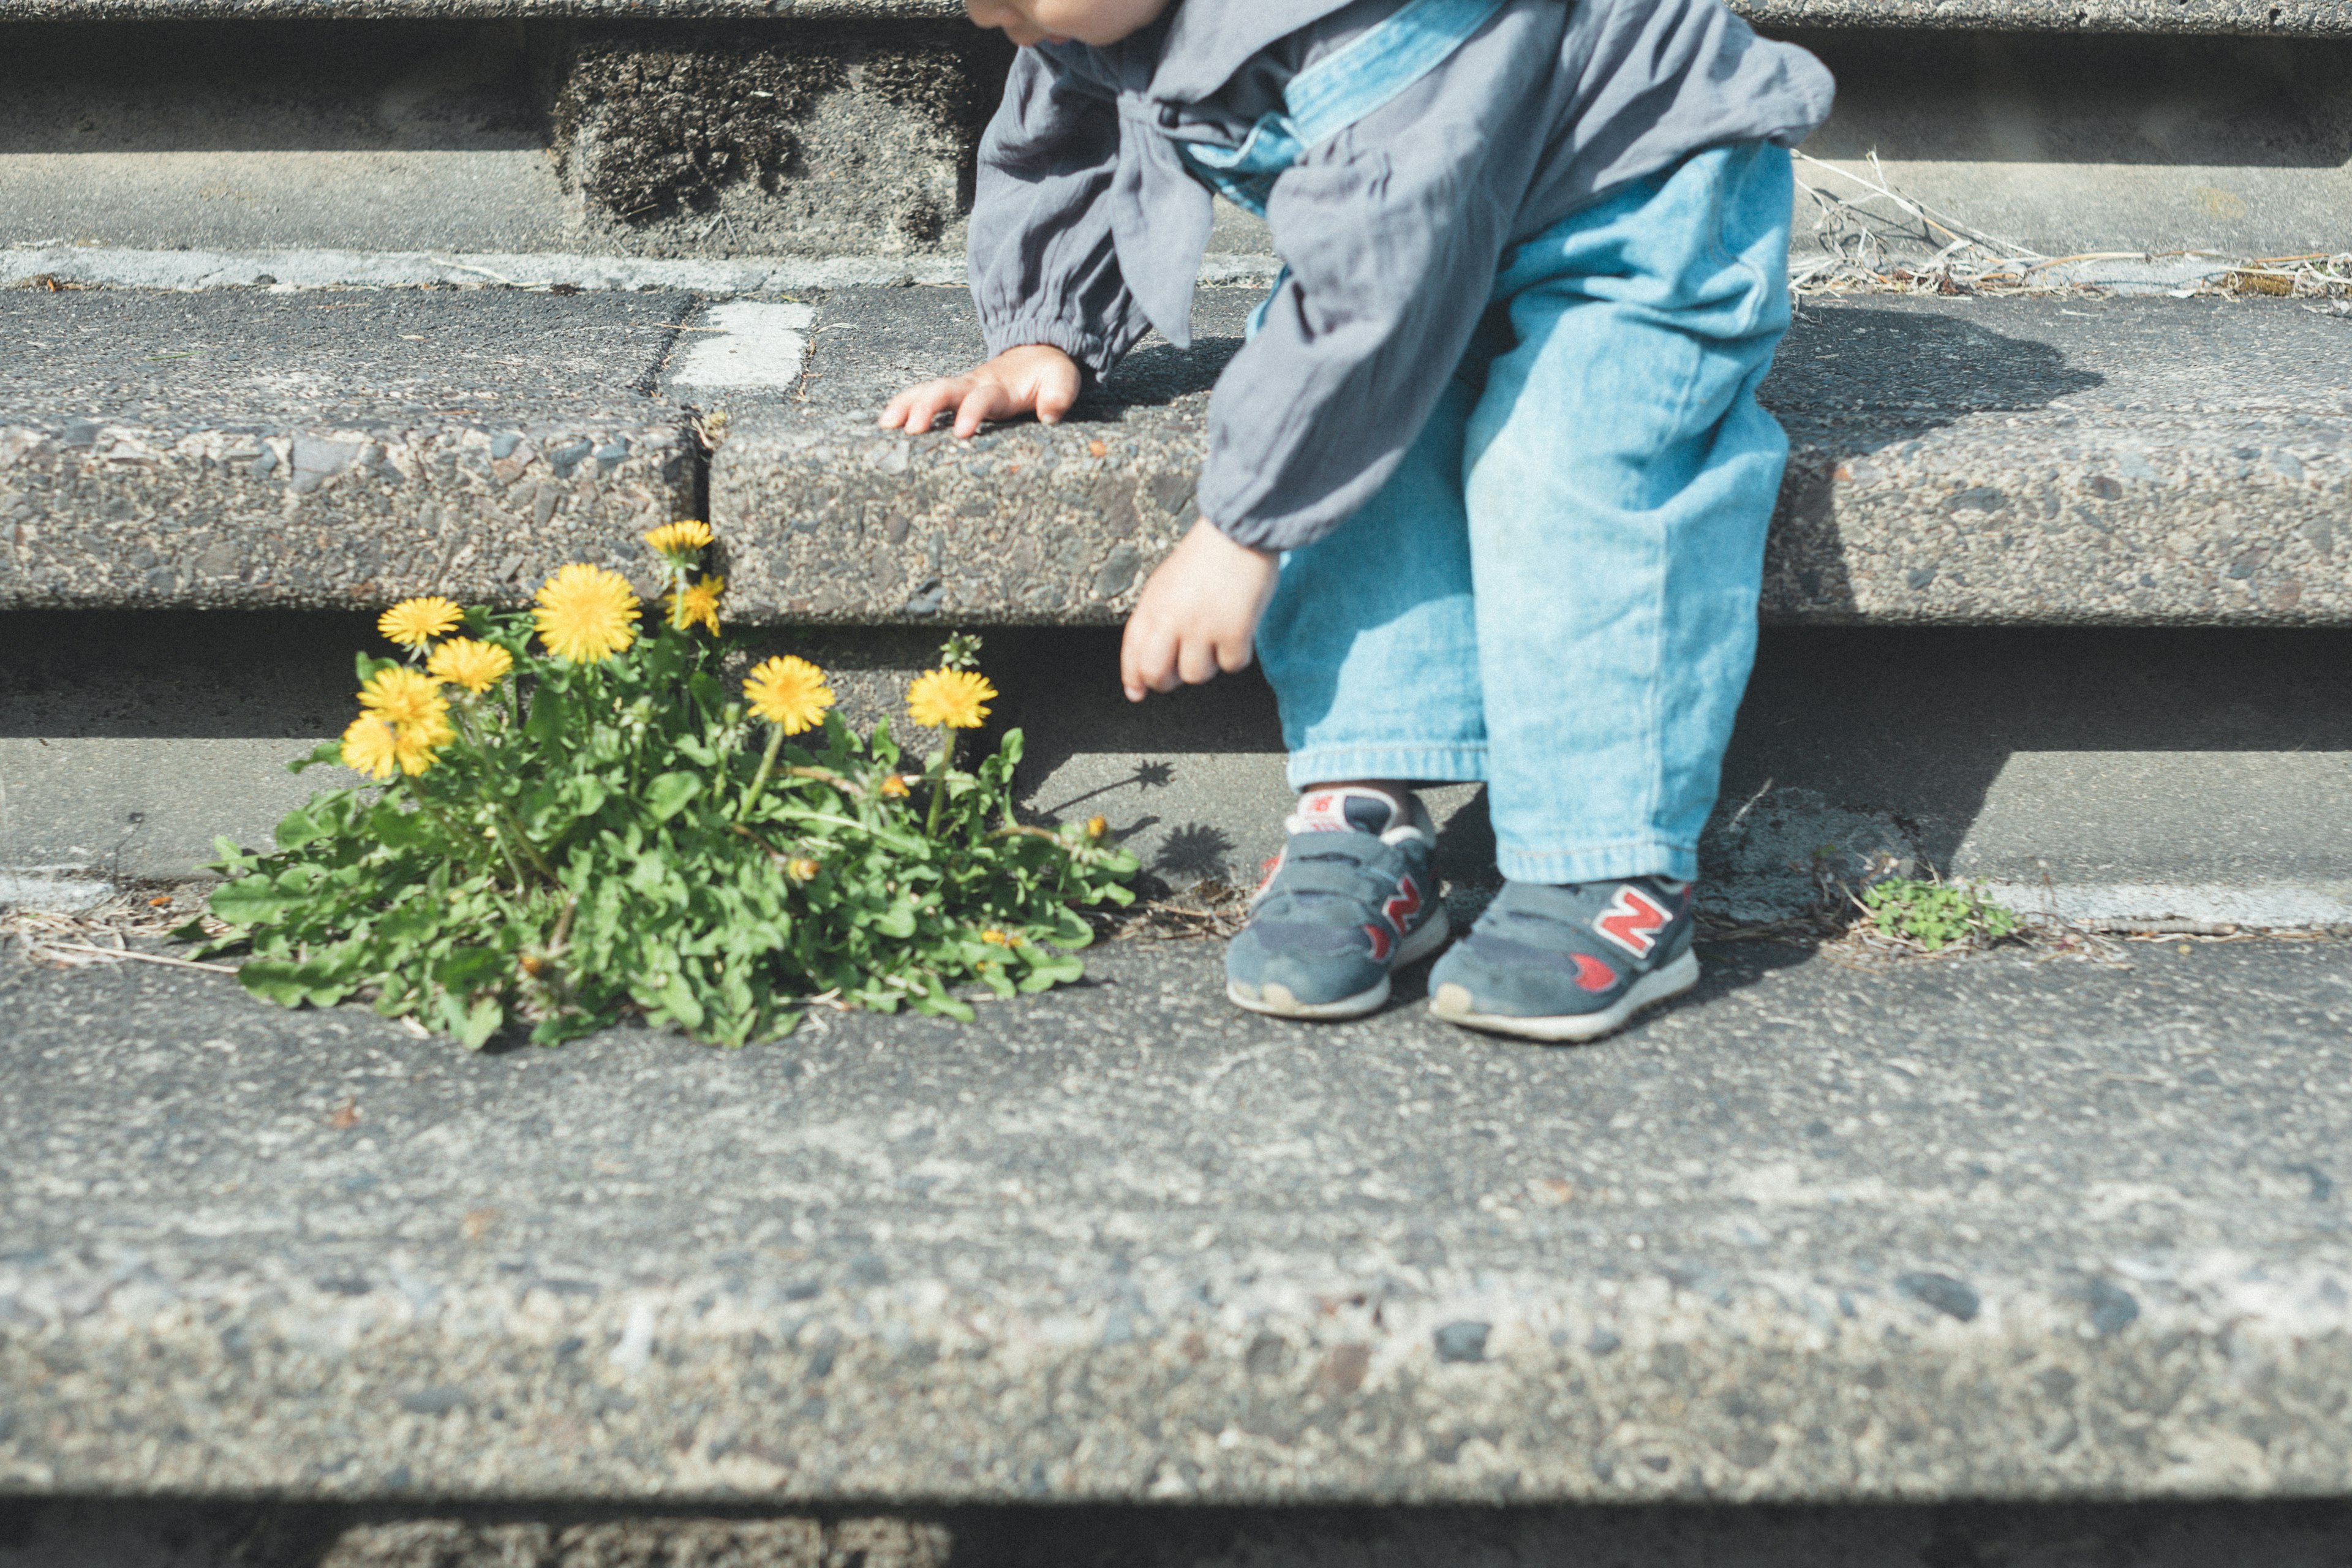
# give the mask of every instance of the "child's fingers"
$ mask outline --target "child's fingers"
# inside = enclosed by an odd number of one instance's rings
[[[1035,415],[1040,423],[1047,425],[1058,424],[1075,404],[1078,389],[1077,378],[1073,375],[1046,374],[1041,377],[1034,399]]]
[[[927,432],[940,413],[955,405],[962,398],[969,382],[964,378],[948,378],[929,382],[903,391],[891,400],[880,420],[882,428],[903,428],[912,433]]]
[[[1184,684],[1195,685],[1205,684],[1215,678],[1223,662],[1216,644],[1207,638],[1197,636],[1184,640],[1178,654],[1178,671]]]
[[[983,422],[1001,414],[1013,411],[1011,396],[1001,384],[992,381],[982,381],[971,388],[963,396],[957,409],[953,434],[960,439],[968,438],[976,434]]]
[[[1223,640],[1216,645],[1215,655],[1218,668],[1227,674],[1237,673],[1248,668],[1254,659],[1254,637],[1247,636]]]
[[[1130,616],[1122,639],[1120,662],[1122,689],[1129,701],[1141,701],[1148,691],[1166,692],[1174,689],[1178,682],[1176,639],[1171,632],[1145,620]]]

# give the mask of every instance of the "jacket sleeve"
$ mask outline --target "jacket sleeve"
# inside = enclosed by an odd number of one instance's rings
[[[1119,153],[1119,124],[1113,96],[1036,47],[1019,51],[1001,106],[986,130],[978,153],[974,204],[969,228],[968,264],[973,296],[991,355],[1022,344],[1045,343],[1065,350],[1096,378],[1106,374],[1150,325],[1120,277],[1106,195],[1114,178]]]
[[[1559,47],[1558,6],[1516,5],[1404,94],[1302,158],[1274,184],[1267,216],[1288,271],[1265,310],[1261,330],[1226,367],[1211,402],[1209,450],[1198,496],[1202,515],[1238,543],[1284,551],[1313,542],[1360,508],[1397,469],[1469,345],[1490,297],[1501,251],[1543,147],[1518,127],[1540,118],[1544,86]]]

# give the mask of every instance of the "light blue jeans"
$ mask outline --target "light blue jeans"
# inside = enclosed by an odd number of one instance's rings
[[[1718,789],[1720,762],[1752,664],[1764,541],[1789,449],[1784,433],[1754,396],[1790,318],[1785,276],[1792,187],[1789,153],[1765,142],[1713,148],[1578,212],[1504,256],[1486,323],[1401,468],[1366,507],[1317,543],[1287,553],[1258,636],[1258,656],[1277,695],[1294,787],[1352,779],[1486,781],[1503,876],[1556,884],[1639,876],[1695,877],[1696,840]]]

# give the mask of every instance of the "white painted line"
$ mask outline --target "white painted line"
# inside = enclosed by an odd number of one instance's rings
[[[2334,882],[2220,884],[1986,882],[1976,884],[1987,898],[2023,913],[2052,915],[2073,921],[2175,921],[2267,929],[2296,929],[2352,924],[2352,886]]]
[[[691,325],[703,330],[688,336],[667,379],[677,387],[788,389],[798,383],[805,362],[809,331],[815,319],[814,307],[797,303],[771,303],[739,300],[719,304],[701,313]]]
[[[114,894],[113,884],[70,874],[47,874],[37,871],[0,872],[0,906],[52,913],[75,914],[89,910]]]

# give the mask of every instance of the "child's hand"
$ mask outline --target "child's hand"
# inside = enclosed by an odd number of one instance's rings
[[[935,380],[906,389],[891,400],[877,422],[881,429],[902,428],[911,433],[928,432],[938,415],[951,408],[955,410],[954,435],[959,438],[971,437],[983,423],[1033,412],[1043,424],[1056,424],[1073,405],[1082,385],[1078,366],[1066,353],[1046,344],[1012,347],[965,374]]]
[[[1275,587],[1279,564],[1276,555],[1234,543],[1203,518],[1150,576],[1127,625],[1121,649],[1121,681],[1129,701],[1142,701],[1147,690],[1171,692],[1180,684],[1203,684],[1220,671],[1237,672],[1251,664],[1255,629]]]

